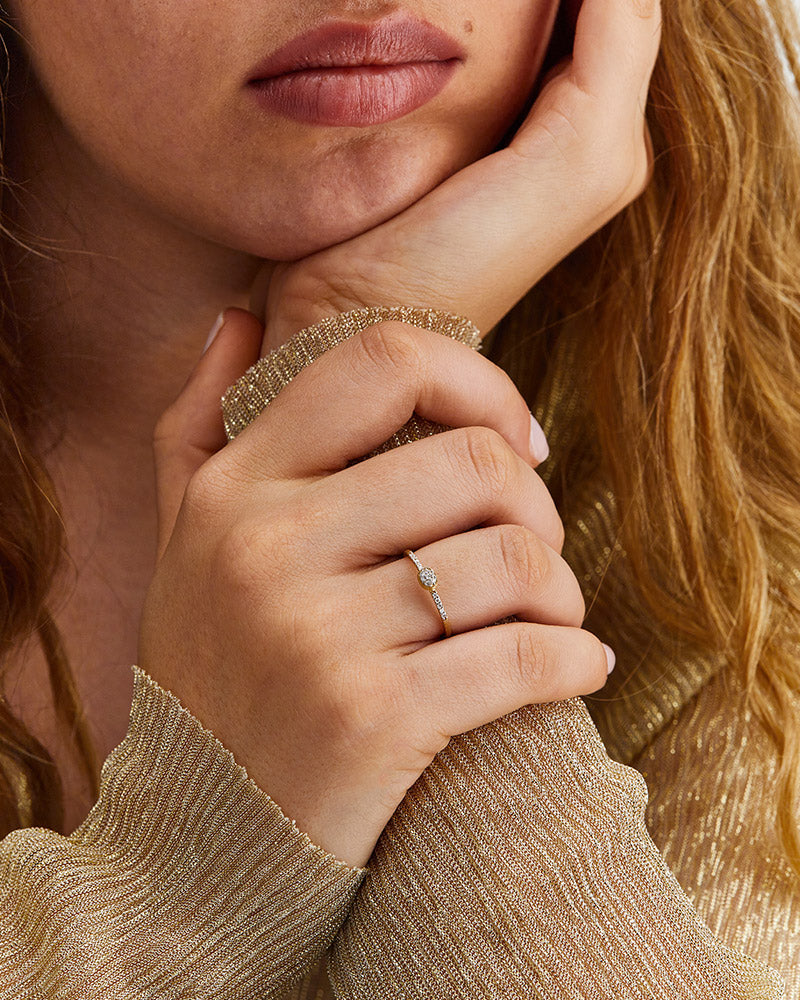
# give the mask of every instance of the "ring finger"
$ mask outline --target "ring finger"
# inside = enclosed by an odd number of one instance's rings
[[[454,635],[487,626],[511,615],[532,623],[580,627],[585,615],[585,604],[577,579],[564,559],[530,529],[513,523],[474,529],[413,550],[421,565],[435,570],[435,589]],[[411,652],[444,634],[445,625],[432,595],[419,582],[417,569],[409,557],[401,554],[389,562],[361,571],[361,585],[355,590],[356,605],[384,609],[377,622],[379,648]]]

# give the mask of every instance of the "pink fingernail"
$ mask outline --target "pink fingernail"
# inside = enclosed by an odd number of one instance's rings
[[[608,663],[608,674],[610,674],[614,669],[616,661],[616,657],[614,652],[612,648],[603,642],[604,651],[605,650]]]
[[[539,462],[545,461],[548,457],[550,452],[548,443],[542,427],[531,413],[531,423],[529,445],[532,456]]]

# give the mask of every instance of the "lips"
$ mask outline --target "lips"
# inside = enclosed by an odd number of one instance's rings
[[[270,112],[310,124],[346,126],[361,126],[389,121],[403,116],[427,103],[443,89],[465,57],[465,50],[456,40],[427,22],[404,17],[366,24],[339,22],[326,24],[293,39],[273,53],[250,72],[247,85],[262,107]]]

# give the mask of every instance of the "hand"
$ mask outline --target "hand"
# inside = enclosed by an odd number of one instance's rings
[[[250,307],[266,320],[263,355],[303,328],[334,312],[364,306],[406,304],[434,307],[469,317],[483,332],[492,328],[539,279],[645,190],[652,173],[653,150],[644,114],[649,85],[660,42],[661,26],[658,0],[585,0],[577,19],[573,56],[550,72],[523,126],[509,146],[461,170],[401,214],[362,235],[294,263],[272,266],[263,272]]]
[[[481,354],[443,335],[398,324],[381,324],[331,349],[296,376],[258,418],[225,448],[218,403],[221,392],[258,356],[262,327],[250,314],[231,308],[222,330],[157,428],[155,443],[159,505],[159,562],[143,608],[138,663],[201,720],[312,840],[352,865],[362,865],[404,794],[449,739],[530,703],[560,700],[597,690],[607,680],[607,658],[599,639],[580,628],[585,609],[579,584],[560,555],[563,527],[529,450],[530,413],[510,378]],[[414,413],[455,428],[348,466],[381,444]],[[434,569],[455,634],[441,642],[441,622],[429,596],[419,586],[406,547]],[[522,621],[484,628],[514,613]]]

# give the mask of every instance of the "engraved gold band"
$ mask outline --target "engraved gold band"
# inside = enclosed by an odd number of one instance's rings
[[[430,593],[432,597],[443,623],[445,631],[445,637],[452,636],[452,629],[441,600],[435,589],[437,582],[437,578],[435,572],[429,567],[424,567],[420,562],[412,550],[407,549],[403,551],[414,563],[418,571],[417,577],[418,581],[423,588]]]

